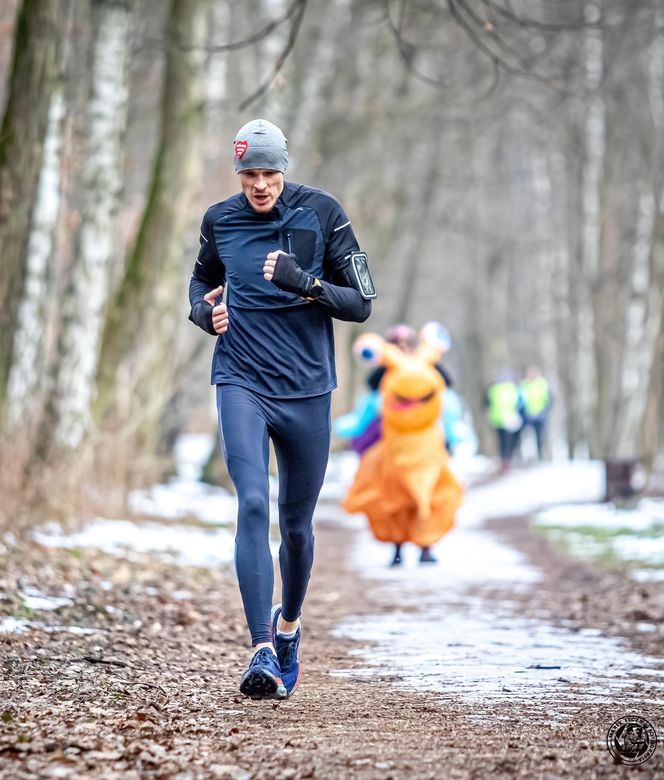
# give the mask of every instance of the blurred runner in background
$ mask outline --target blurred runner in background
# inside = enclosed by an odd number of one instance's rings
[[[544,455],[544,438],[552,401],[549,384],[537,366],[531,366],[527,369],[526,376],[520,383],[519,388],[522,400],[525,427],[532,428],[536,441],[538,459],[542,462]]]
[[[507,471],[511,466],[524,420],[522,412],[523,402],[517,385],[513,380],[510,372],[502,371],[496,382],[490,385],[486,392],[485,403],[487,410],[487,417],[489,425],[496,431],[498,451],[501,463],[501,471]]]

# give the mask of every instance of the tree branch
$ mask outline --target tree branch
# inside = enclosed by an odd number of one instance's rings
[[[230,51],[236,51],[247,47],[259,42],[267,37],[275,30],[290,19],[307,0],[294,0],[282,16],[269,22],[260,30],[247,38],[218,45],[198,44],[181,44],[178,40],[177,44],[180,49],[184,51],[203,51],[209,53],[218,53]],[[161,39],[151,39],[147,43],[162,43]]]
[[[527,71],[529,66],[525,64],[522,56],[517,50],[503,39],[489,19],[482,19],[469,4],[466,0],[456,0],[460,6],[475,25],[490,38],[494,40],[497,46],[502,49],[505,54],[514,57],[518,64],[519,68]]]
[[[307,0],[295,0],[289,15],[297,11],[293,20],[287,42],[283,50],[277,59],[273,72],[269,78],[253,93],[238,106],[238,110],[244,110],[261,97],[270,87],[276,77],[283,67],[296,41],[306,8]]]
[[[481,39],[479,30],[492,33],[498,44],[504,49],[509,46],[503,40],[498,38],[493,30],[487,28],[477,16],[467,5],[467,0],[447,0],[450,11],[463,30],[477,48],[499,68],[508,74],[527,78],[544,84],[563,94],[573,94],[550,79],[532,70],[526,65],[520,62],[518,67],[511,64],[489,46]],[[520,61],[520,56],[509,47],[508,51]],[[462,10],[471,17],[470,22],[462,12]],[[473,28],[473,21],[478,25],[478,29]]]
[[[446,82],[431,77],[419,71],[414,65],[413,61],[415,53],[420,47],[406,40],[403,36],[402,30],[405,18],[405,11],[408,0],[401,0],[400,4],[399,25],[395,24],[390,11],[390,0],[385,0],[386,16],[389,27],[396,41],[398,50],[408,72],[423,83],[439,88],[445,88],[449,86]]]
[[[583,28],[596,27],[602,26],[599,22],[581,22],[565,24],[563,23],[546,23],[531,19],[522,17],[518,15],[512,10],[504,7],[493,0],[480,0],[482,4],[504,18],[522,27],[554,32],[558,31],[578,30]]]

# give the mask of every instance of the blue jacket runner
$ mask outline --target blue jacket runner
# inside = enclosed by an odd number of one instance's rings
[[[366,321],[371,312],[371,302],[360,293],[351,268],[351,253],[358,251],[359,246],[348,217],[339,203],[328,193],[308,186],[285,182],[284,189],[270,213],[261,215],[253,209],[243,194],[239,193],[211,207],[205,214],[201,228],[199,253],[190,282],[189,295],[191,307],[189,319],[209,333],[216,335],[212,326],[212,308],[202,297],[219,285],[228,285],[229,330],[217,338],[212,365],[212,383],[240,385],[272,398],[301,398],[327,393],[336,387],[336,378],[332,318],[358,322]],[[267,253],[279,249],[295,255],[301,268],[321,280],[324,292],[314,301],[307,301],[295,294],[283,291],[264,279],[262,270]]]

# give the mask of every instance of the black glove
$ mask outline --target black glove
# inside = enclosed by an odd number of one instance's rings
[[[275,285],[281,289],[309,299],[317,298],[323,291],[321,284],[316,278],[306,272],[298,265],[296,255],[280,253],[277,258],[272,280]]]

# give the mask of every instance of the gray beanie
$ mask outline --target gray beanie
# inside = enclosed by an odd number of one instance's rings
[[[288,164],[287,140],[279,127],[264,119],[256,119],[247,123],[238,131],[234,141],[234,167],[236,172],[254,169],[264,169],[285,172]]]

